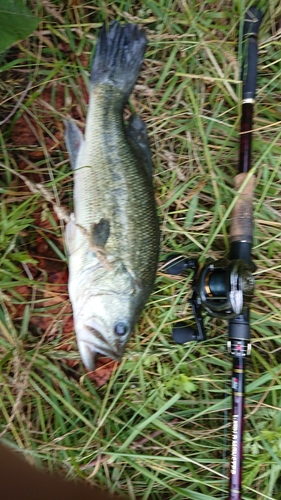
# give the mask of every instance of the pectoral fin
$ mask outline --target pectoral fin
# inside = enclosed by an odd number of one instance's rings
[[[77,232],[77,228],[74,222],[73,221],[69,221],[66,225],[65,229],[64,238],[68,254],[71,255],[78,249]]]

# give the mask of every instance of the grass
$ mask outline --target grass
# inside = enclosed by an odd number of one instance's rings
[[[200,500],[225,497],[227,492],[231,361],[226,351],[226,322],[206,318],[208,340],[202,344],[174,345],[171,335],[171,325],[180,320],[193,321],[189,303],[191,277],[169,277],[162,268],[165,258],[175,252],[191,257],[218,258],[227,255],[230,211],[239,145],[240,84],[238,57],[241,52],[240,20],[252,2],[186,1],[101,2],[35,1],[28,2],[43,22],[33,35],[1,55],[1,121],[12,111],[32,78],[32,85],[21,105],[2,127],[0,192],[1,200],[0,233],[1,267],[0,271],[1,297],[0,322],[1,439],[26,456],[30,463],[60,471],[68,478],[80,478],[135,499]],[[87,377],[79,360],[73,330],[65,332],[71,316],[66,288],[54,278],[65,272],[67,263],[63,242],[63,225],[40,194],[30,192],[17,172],[48,188],[58,204],[72,208],[72,180],[63,140],[63,119],[71,114],[84,126],[87,102],[88,67],[101,22],[114,19],[139,23],[146,28],[149,41],[144,66],[129,106],[140,113],[147,124],[155,171],[155,188],[162,234],[160,262],[155,287],[121,363],[108,382],[98,389]],[[259,39],[259,71],[253,147],[253,167],[256,177],[254,204],[255,226],[253,258],[257,266],[255,295],[251,308],[252,353],[247,365],[247,390],[245,426],[244,499],[281,499],[281,392],[280,284],[281,280],[280,166],[281,150],[280,113],[280,2],[271,0],[265,13]]]

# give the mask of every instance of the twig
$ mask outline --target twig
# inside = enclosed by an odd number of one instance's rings
[[[24,175],[16,171],[10,167],[1,163],[0,164],[1,167],[8,170],[12,173],[19,177],[26,185],[31,192],[35,194],[40,194],[47,202],[51,203],[54,211],[60,220],[63,220],[65,223],[72,222],[88,240],[90,250],[95,253],[97,257],[103,266],[110,270],[112,269],[112,264],[108,260],[105,252],[103,248],[93,244],[92,240],[91,235],[86,228],[75,222],[74,214],[70,214],[66,208],[59,205],[55,202],[54,196],[52,192],[41,183],[35,183],[31,181]]]
[[[23,101],[29,90],[32,85],[32,82],[29,82],[26,88],[22,94],[20,98],[15,106],[8,116],[3,120],[0,122],[0,126],[1,126],[5,123],[15,114],[17,110],[20,106]]]

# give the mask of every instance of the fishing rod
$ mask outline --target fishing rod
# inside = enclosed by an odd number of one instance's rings
[[[250,333],[250,304],[254,291],[254,280],[252,273],[256,268],[251,259],[251,252],[253,240],[253,200],[254,178],[251,174],[251,155],[252,127],[256,88],[258,47],[257,42],[258,31],[262,20],[262,13],[253,6],[246,12],[243,29],[241,80],[243,80],[240,149],[238,173],[235,177],[236,202],[232,212],[230,232],[230,251],[227,259],[221,259],[217,261],[211,261],[201,266],[197,259],[184,259],[173,256],[167,264],[167,272],[174,275],[190,269],[194,272],[192,287],[193,292],[190,301],[196,324],[196,330],[183,323],[178,323],[173,329],[173,337],[176,343],[183,344],[187,342],[196,340],[201,341],[206,339],[202,310],[211,316],[228,320],[228,337],[227,348],[233,359],[232,382],[232,416],[231,447],[228,500],[241,500],[242,484],[243,436],[244,412],[245,372],[245,359],[251,352]]]

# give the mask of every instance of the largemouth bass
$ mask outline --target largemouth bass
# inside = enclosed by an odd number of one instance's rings
[[[66,227],[65,238],[69,256],[69,294],[72,305],[77,342],[83,363],[89,371],[94,369],[97,355],[101,354],[114,359],[120,359],[130,335],[153,288],[158,258],[159,242],[159,226],[156,211],[152,181],[152,164],[145,125],[138,115],[132,115],[127,126],[123,120],[124,107],[135,85],[143,60],[146,44],[146,34],[135,25],[129,24],[122,26],[114,21],[107,32],[104,26],[100,33],[91,70],[89,106],[84,137],[73,121],[66,122],[66,143],[74,173],[74,215]]]

